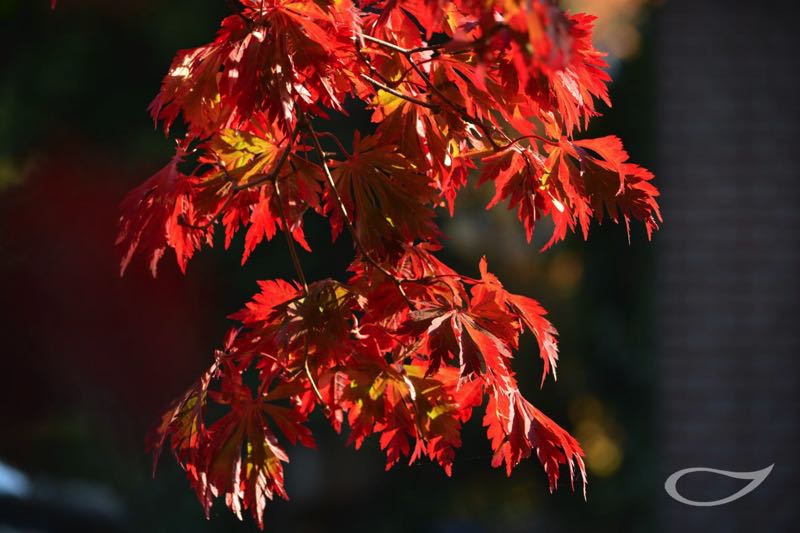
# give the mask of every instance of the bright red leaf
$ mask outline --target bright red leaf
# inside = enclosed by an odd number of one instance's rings
[[[289,459],[281,442],[315,444],[305,421],[316,408],[358,448],[374,434],[388,465],[429,457],[451,475],[464,424],[488,396],[484,419],[496,466],[510,470],[535,453],[553,490],[563,467],[586,486],[583,452],[576,440],[521,396],[512,364],[525,330],[536,336],[544,377],[555,372],[559,354],[555,330],[537,300],[508,292],[482,259],[477,280],[460,274],[435,257],[440,247],[436,208],[445,207],[455,216],[457,197],[474,169],[479,185],[491,181],[496,191],[488,207],[504,202],[517,213],[529,241],[539,220],[550,217],[554,231],[545,249],[579,229],[586,239],[592,221],[624,222],[641,221],[649,238],[662,221],[652,174],[631,162],[618,137],[574,138],[609,101],[604,56],[592,47],[592,16],[566,13],[553,1],[391,0],[239,0],[237,12],[224,19],[214,41],[176,55],[149,110],[167,131],[179,117],[187,127],[172,161],[124,199],[118,242],[123,248],[122,272],[137,252],[148,260],[152,273],[168,247],[173,249],[181,270],[202,244],[212,245],[215,226],[224,227],[226,249],[237,232],[244,231],[243,263],[258,245],[284,232],[298,281],[264,281],[250,303],[232,316],[241,326],[232,331],[206,373],[166,411],[149,441],[156,458],[165,446],[172,450],[207,512],[217,496],[239,517],[248,509],[262,527],[267,501],[285,496],[283,466]],[[306,280],[296,247],[309,249],[302,227],[309,209],[328,219],[334,238],[347,230],[355,247],[348,280]],[[351,151],[326,124],[348,98],[360,100],[372,111],[373,133],[356,133]]]

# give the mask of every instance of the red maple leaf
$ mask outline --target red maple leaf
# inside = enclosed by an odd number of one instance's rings
[[[120,228],[116,243],[125,249],[121,265],[121,274],[125,271],[137,249],[142,249],[147,254],[150,270],[155,278],[158,263],[168,247],[174,250],[179,267],[185,272],[188,261],[203,242],[211,242],[211,233],[203,230],[193,229],[191,225],[198,223],[192,200],[194,190],[191,178],[183,174],[177,169],[182,160],[183,154],[180,150],[169,164],[127,195],[121,206],[122,212]]]
[[[124,199],[118,243],[123,246],[123,272],[136,252],[146,257],[153,272],[167,248],[173,248],[181,270],[203,244],[211,245],[216,224],[224,227],[226,249],[238,231],[244,231],[243,264],[257,246],[283,231],[298,281],[263,281],[252,301],[230,318],[240,322],[216,353],[208,371],[166,411],[149,442],[156,456],[168,445],[185,471],[207,513],[218,495],[238,517],[248,509],[263,527],[265,503],[276,496],[285,497],[283,469],[288,457],[280,441],[314,445],[305,420],[318,407],[338,432],[349,425],[349,441],[359,448],[374,434],[387,457],[387,468],[408,457],[410,463],[426,456],[451,474],[463,424],[488,395],[484,420],[494,453],[492,464],[510,470],[535,452],[554,490],[563,467],[586,484],[582,447],[567,433],[522,396],[511,364],[525,330],[535,335],[543,368],[541,382],[558,364],[557,332],[537,300],[509,292],[481,259],[478,280],[460,274],[435,256],[440,248],[436,208],[445,206],[454,217],[457,197],[475,168],[479,185],[490,181],[496,191],[488,207],[504,202],[516,211],[529,241],[539,220],[550,217],[554,230],[545,248],[578,231],[587,239],[592,221],[625,222],[630,240],[630,220],[642,222],[649,238],[662,222],[652,173],[630,162],[619,138],[574,139],[609,100],[603,55],[591,46],[592,16],[566,13],[553,1],[382,0],[366,4],[343,0],[240,0],[236,13],[223,19],[217,37],[204,46],[178,52],[149,110],[167,131],[181,117],[187,132],[171,162]],[[354,245],[348,280],[306,280],[297,246],[310,250],[302,226],[309,210],[329,220],[334,239],[347,230]],[[356,133],[351,151],[325,124],[333,114],[343,114],[347,98],[360,100],[372,113],[373,133]]]

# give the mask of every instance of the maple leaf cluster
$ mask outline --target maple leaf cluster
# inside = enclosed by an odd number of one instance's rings
[[[608,103],[606,64],[591,44],[592,16],[567,13],[549,0],[240,0],[211,44],[178,52],[150,109],[166,131],[179,119],[186,125],[171,162],[125,198],[118,243],[123,249],[122,272],[138,254],[148,262],[153,274],[167,249],[172,249],[181,269],[221,229],[227,249],[238,231],[244,232],[243,264],[258,245],[283,233],[297,273],[297,281],[265,280],[251,302],[232,317],[238,321],[205,374],[165,413],[150,442],[156,454],[168,447],[183,467],[207,513],[217,496],[237,515],[249,510],[261,526],[267,500],[284,497],[285,442],[315,445],[305,420],[319,408],[338,432],[348,426],[349,441],[357,447],[375,433],[390,466],[428,456],[450,476],[462,426],[479,409],[494,453],[491,464],[510,470],[532,454],[542,463],[553,491],[565,465],[570,479],[587,483],[579,442],[520,395],[511,359],[526,331],[536,336],[544,377],[555,372],[558,355],[556,332],[538,301],[508,292],[481,260],[478,279],[459,274],[436,258],[440,238],[435,209],[445,206],[453,215],[458,192],[474,174],[479,185],[491,181],[496,192],[488,207],[504,202],[516,211],[529,240],[539,219],[551,217],[553,233],[546,247],[579,230],[586,239],[592,220],[624,221],[630,234],[630,219],[643,223],[649,236],[661,220],[651,173],[630,162],[618,138],[574,139],[597,113],[597,101]],[[334,240],[346,231],[355,245],[349,280],[306,280],[296,248],[310,249],[302,227],[308,210],[328,218]],[[334,114],[344,114],[347,98],[362,100],[372,112],[374,131],[345,143],[324,128]]]

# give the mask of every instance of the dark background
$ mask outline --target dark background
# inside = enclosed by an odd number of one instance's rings
[[[514,362],[527,397],[580,439],[587,452],[590,481],[588,503],[566,486],[549,496],[545,476],[535,459],[520,465],[510,478],[490,466],[490,450],[478,415],[467,425],[452,479],[432,464],[400,465],[387,473],[375,438],[356,453],[319,418],[312,420],[320,449],[292,449],[286,471],[290,502],[276,501],[267,508],[266,531],[610,531],[790,531],[798,519],[798,337],[799,197],[797,35],[791,2],[679,1],[656,5],[632,0],[572,2],[602,16],[597,45],[612,52],[614,108],[593,124],[590,135],[620,134],[634,160],[656,171],[666,223],[650,244],[638,226],[629,246],[622,226],[593,227],[588,244],[574,238],[543,254],[527,244],[512,213],[483,210],[489,190],[472,191],[459,198],[457,219],[441,218],[448,238],[443,258],[461,272],[475,274],[482,253],[510,289],[539,298],[562,335],[558,380],[538,389],[540,367],[532,339],[527,339]],[[224,1],[63,0],[53,13],[45,0],[0,0],[0,273],[2,385],[0,389],[0,531],[254,531],[252,520],[239,523],[218,501],[208,522],[175,461],[165,456],[153,481],[143,436],[165,406],[205,369],[229,324],[226,318],[256,291],[255,279],[292,278],[292,267],[282,240],[259,247],[245,267],[238,268],[241,240],[228,252],[203,250],[182,277],[169,254],[154,281],[140,264],[118,278],[119,251],[113,247],[120,197],[168,161],[173,143],[155,130],[145,110],[176,50],[209,42],[226,10]],[[752,472],[773,463],[776,469],[758,490],[730,505],[707,510],[672,502],[662,489],[665,477],[691,465]],[[307,234],[315,253],[301,258],[309,278],[341,276],[352,252],[346,239],[331,246],[325,222],[310,215]],[[679,485],[686,497],[711,500],[729,495],[743,483],[699,475]]]

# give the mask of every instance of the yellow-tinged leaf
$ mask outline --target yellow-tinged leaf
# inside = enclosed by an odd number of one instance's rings
[[[377,400],[383,393],[386,387],[386,379],[383,375],[379,375],[375,380],[370,388],[368,393],[371,400]]]

